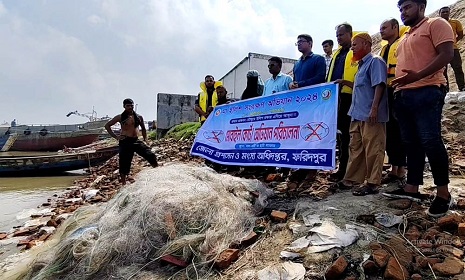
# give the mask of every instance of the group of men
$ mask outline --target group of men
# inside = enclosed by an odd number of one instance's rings
[[[445,95],[448,90],[447,65],[452,64],[459,90],[465,90],[461,59],[456,42],[463,38],[463,28],[459,21],[449,18],[450,7],[440,8],[440,17],[434,18],[425,17],[426,0],[398,0],[398,6],[404,26],[400,26],[396,19],[388,19],[381,23],[380,28],[383,45],[379,55],[372,55],[372,38],[367,32],[355,33],[349,23],[337,25],[336,36],[339,47],[333,52],[333,40],[325,40],[322,44],[325,56],[312,53],[313,39],[308,33],[297,36],[296,46],[302,55],[294,65],[292,77],[281,72],[282,60],[278,57],[270,57],[268,68],[272,76],[266,81],[263,96],[326,82],[339,83],[339,97],[337,127],[340,133],[338,137],[339,157],[338,170],[329,177],[336,182],[334,188],[351,189],[353,194],[361,196],[378,193],[381,185],[395,182],[400,188],[382,195],[392,198],[405,198],[420,202],[424,196],[419,193],[419,186],[423,184],[423,173],[426,155],[429,161],[437,190],[437,194],[428,210],[430,216],[439,217],[447,212],[451,203],[449,190],[448,155],[441,137],[441,116]],[[215,92],[214,79],[209,74],[202,85],[207,88],[200,93],[195,110],[204,122],[219,97]],[[392,167],[387,176],[382,177],[385,150]],[[313,170],[301,171],[306,173],[305,180],[312,180],[317,172]]]

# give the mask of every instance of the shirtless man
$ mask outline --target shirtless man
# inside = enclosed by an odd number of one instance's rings
[[[142,116],[137,114],[134,110],[134,104],[133,100],[128,98],[123,101],[124,110],[122,114],[116,116],[108,122],[106,123],[105,128],[109,134],[111,136],[119,141],[119,170],[122,184],[126,185],[126,177],[130,171],[132,159],[135,152],[146,160],[154,167],[158,167],[156,156],[146,144],[138,139],[138,127],[140,126],[144,142],[147,140],[147,133]],[[118,122],[120,122],[121,126],[121,132],[119,136],[115,134],[110,127]]]

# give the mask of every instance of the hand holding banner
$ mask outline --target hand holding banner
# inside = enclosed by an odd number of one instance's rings
[[[267,166],[330,170],[335,168],[335,157],[337,122],[338,85],[333,83],[327,83],[266,96],[240,101],[216,107],[199,130],[190,153],[220,164],[247,166]]]

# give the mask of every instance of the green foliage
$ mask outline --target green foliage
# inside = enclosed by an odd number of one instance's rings
[[[180,124],[171,128],[167,133],[164,138],[173,138],[177,140],[188,139],[195,136],[201,125],[199,122],[189,122],[181,124]]]
[[[147,136],[149,140],[156,140],[157,138],[157,134],[156,130],[149,132]]]

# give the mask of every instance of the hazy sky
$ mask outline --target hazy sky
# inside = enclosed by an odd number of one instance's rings
[[[87,121],[82,117],[75,116],[65,117],[68,112],[77,110],[82,113],[91,112],[94,105],[99,116],[114,116],[122,111],[122,100],[130,96],[138,105],[138,111],[147,120],[156,119],[156,92],[171,93],[198,94],[199,84],[206,74],[213,74],[217,79],[225,74],[250,52],[296,58],[300,55],[295,48],[296,34],[309,33],[314,39],[314,52],[322,54],[321,43],[324,39],[335,39],[335,25],[344,22],[350,22],[355,30],[377,32],[381,22],[390,16],[400,19],[396,1],[366,0],[282,1],[270,0],[82,0],[0,0],[0,93],[2,104],[0,123],[16,118],[19,123],[77,123]],[[427,13],[454,2],[450,0],[428,0]],[[260,73],[265,80],[269,73]]]

